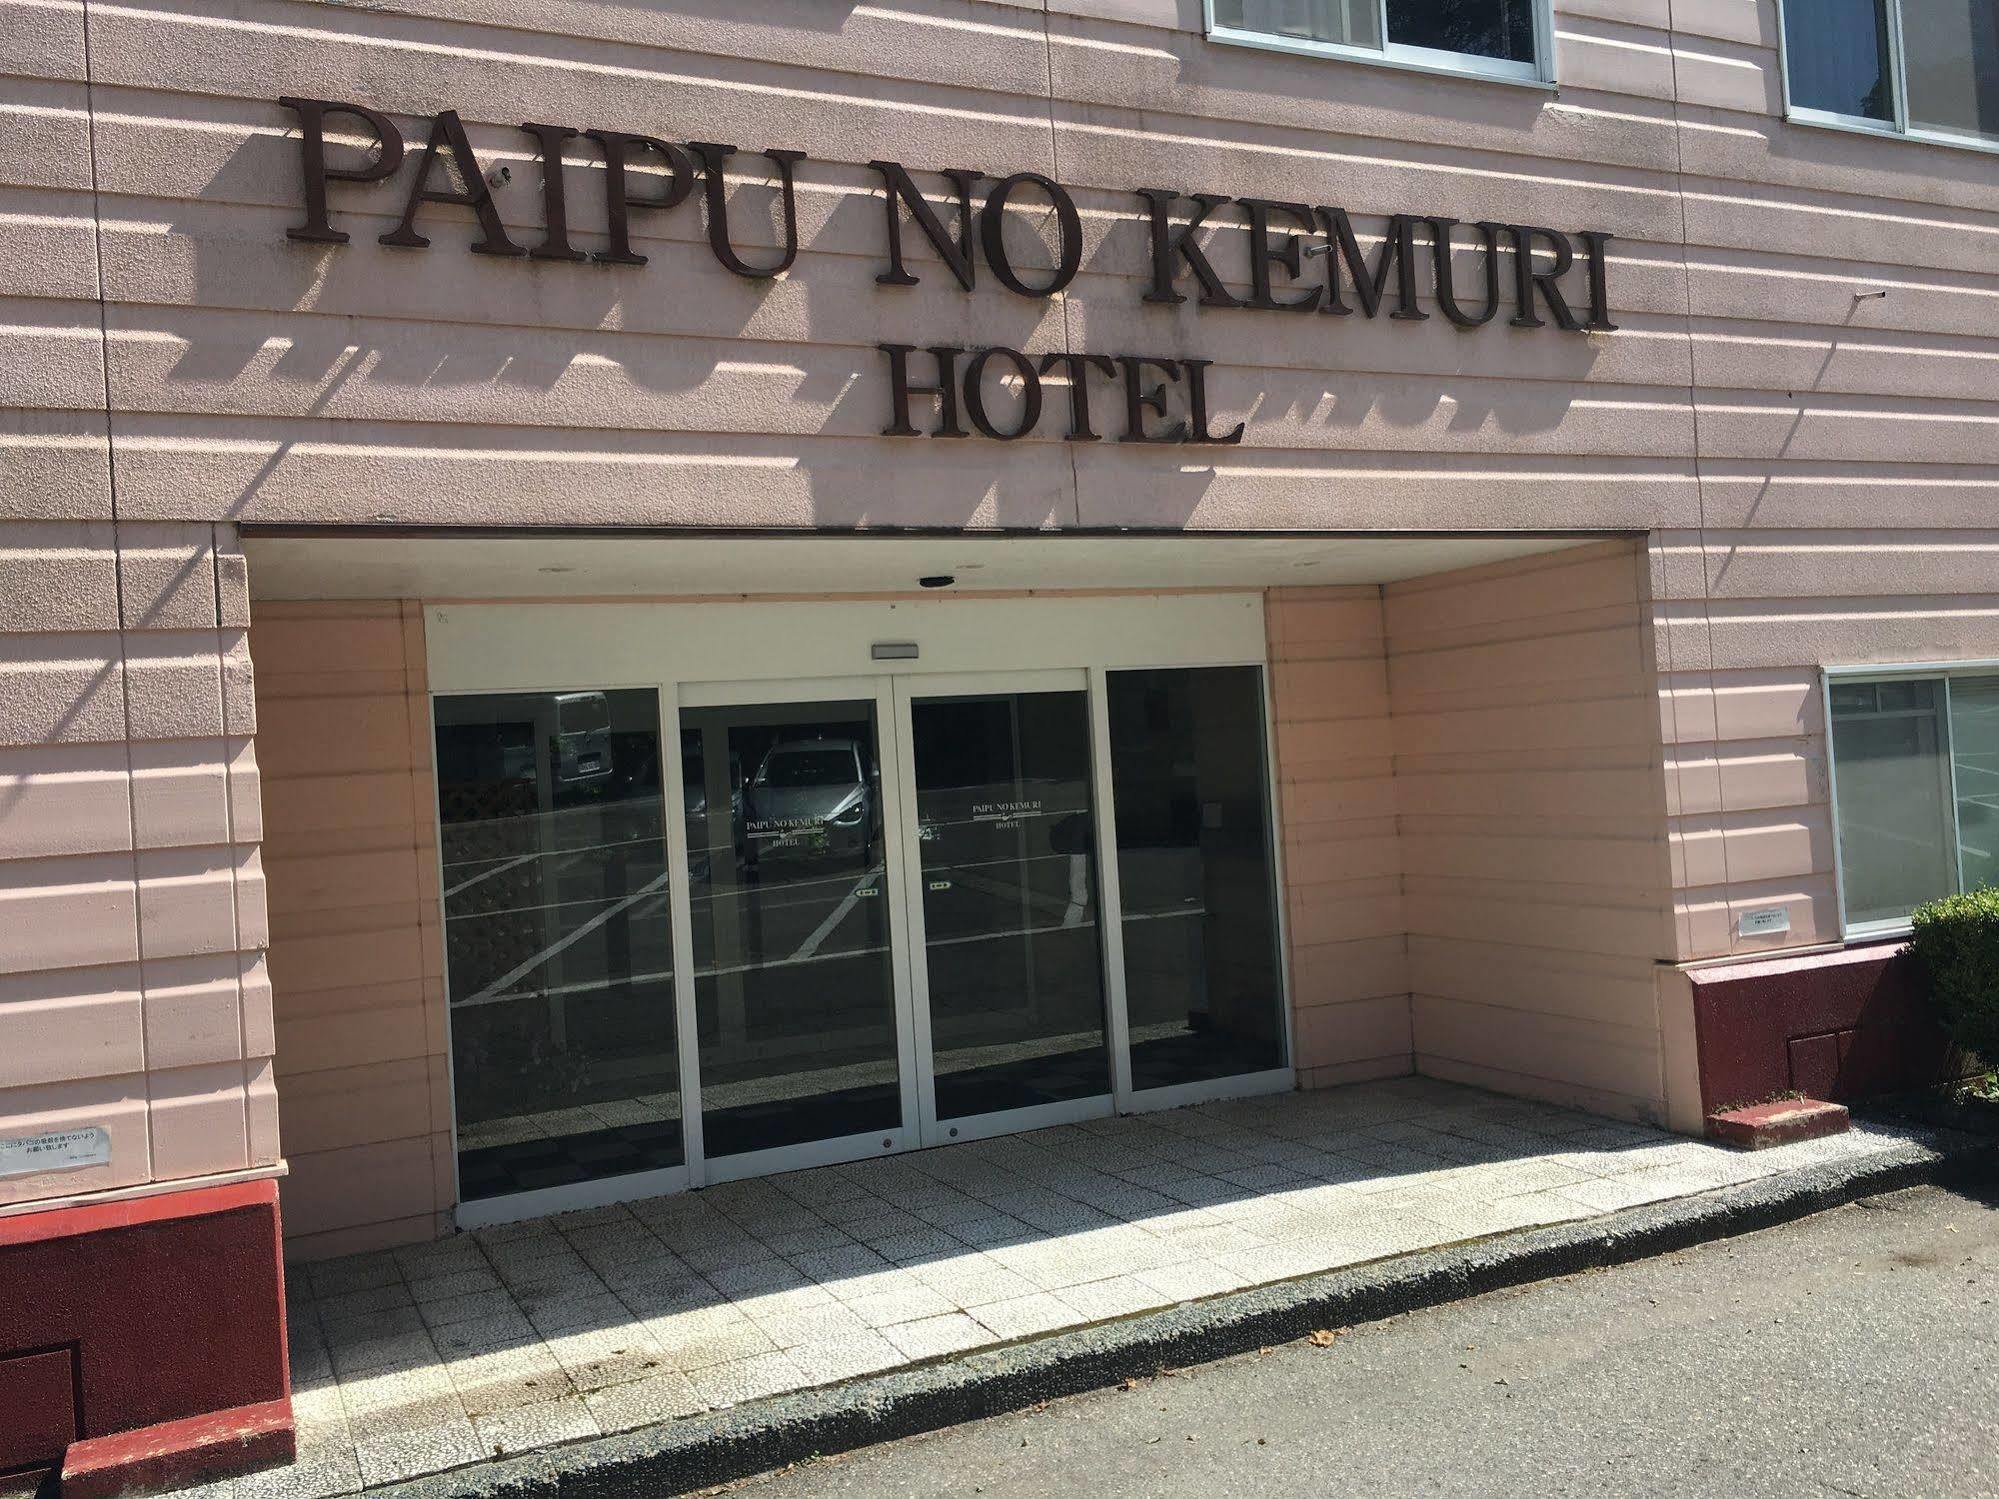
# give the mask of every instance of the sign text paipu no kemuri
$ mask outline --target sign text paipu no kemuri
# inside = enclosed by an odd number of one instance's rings
[[[1148,187],[1133,192],[1148,233],[1149,261],[1139,269],[1143,302],[1266,312],[1425,321],[1425,291],[1445,318],[1462,330],[1482,327],[1511,305],[1510,327],[1571,332],[1614,332],[1608,309],[1606,233],[1408,213],[1390,215],[1371,263],[1344,207]],[[773,278],[788,272],[800,250],[793,174],[804,152],[774,147],[758,153],[777,177],[777,244],[745,252],[732,230],[726,177],[736,146],[532,122],[521,125],[542,162],[539,239],[524,245],[509,233],[456,110],[436,114],[402,193],[400,218],[379,243],[419,250],[431,244],[418,225],[431,204],[461,207],[476,216],[475,254],[641,267],[648,257],[632,248],[632,216],[671,213],[701,190],[708,246],[723,269],[746,278]],[[1067,440],[1225,444],[1242,441],[1242,423],[1214,431],[1207,378],[1213,361],[1190,357],[1060,351],[1035,356],[1011,347],[883,343],[889,436],[1021,438],[1041,427],[1046,383],[1065,393]],[[943,169],[942,213],[897,161],[870,161],[883,209],[881,286],[916,285],[904,247],[912,226],[963,290],[973,291],[982,270],[1010,294],[1039,299],[1063,294],[1082,270],[1082,220],[1070,190],[1042,173],[1020,172],[996,179],[965,168]],[[407,143],[388,115],[362,104],[287,96],[278,101],[298,123],[304,221],[287,232],[294,241],[340,245],[351,237],[332,220],[331,183],[385,184],[403,169]],[[603,170],[604,212],[587,252],[572,241],[565,168],[586,156]],[[1017,265],[1004,231],[1010,212],[1052,213],[1052,264]],[[363,128],[373,139],[332,157],[325,131],[335,117]],[[1459,285],[1461,230],[1483,271],[1474,285]],[[1218,224],[1241,230],[1226,256],[1205,230]],[[1580,265],[1584,285],[1574,306],[1563,282]]]

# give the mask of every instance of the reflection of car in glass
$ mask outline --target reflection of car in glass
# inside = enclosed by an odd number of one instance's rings
[[[846,738],[780,740],[767,751],[745,789],[744,810],[751,860],[775,857],[859,856],[865,860],[871,848],[874,799],[868,765],[857,740]]]
[[[553,780],[558,788],[571,788],[600,781],[612,774],[610,709],[603,692],[555,694],[547,700],[548,729],[553,751]]]

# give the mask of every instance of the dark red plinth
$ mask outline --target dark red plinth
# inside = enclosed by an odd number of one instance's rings
[[[1959,1060],[1934,1014],[1921,970],[1903,942],[1886,942],[1806,955],[1755,960],[1690,970],[1704,1115],[1762,1102],[1790,1093],[1846,1101],[1929,1086],[1954,1074]]]
[[[276,1183],[266,1180],[0,1218],[0,1473],[63,1470],[65,1493],[84,1496],[141,1493],[266,1466],[291,1457],[292,1430]]]
[[[1773,1102],[1713,1114],[1706,1119],[1709,1136],[1742,1148],[1752,1150],[1845,1132],[1850,1126],[1849,1112],[1843,1105],[1808,1098]]]
[[[186,1487],[286,1462],[295,1458],[295,1432],[289,1400],[278,1400],[72,1443],[61,1467],[61,1499],[116,1499],[120,1496]]]

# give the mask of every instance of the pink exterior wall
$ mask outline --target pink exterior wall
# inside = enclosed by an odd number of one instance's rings
[[[101,519],[0,522],[0,1139],[94,1125],[109,1131],[110,1161],[102,1166],[0,1178],[0,1205],[269,1167],[279,1160],[256,759],[251,748],[256,712],[245,651],[246,579],[229,527],[116,522]],[[100,447],[95,503],[109,507]]]
[[[1282,848],[1292,993],[1295,1062],[1307,1087],[1410,1072],[1413,1061],[1401,854],[1397,827],[1382,599],[1379,587],[1275,589],[1265,598],[1278,781],[1276,800]]]
[[[264,770],[280,1099],[291,1171],[284,1197],[289,1254],[312,1257],[435,1237],[454,1198],[447,1030],[438,912],[435,810],[421,608],[392,602],[348,604],[259,604],[253,637],[259,665],[260,746]]]
[[[1411,1070],[1662,1121],[1669,1115],[1669,1041],[1655,989],[1655,965],[1675,955],[1642,549],[1617,541],[1370,588],[1272,591],[1268,603],[1298,1067],[1307,1086]]]
[[[1654,963],[1670,956],[1667,863],[1650,663],[1641,602],[1645,581],[1641,554],[1625,542],[1390,584],[1383,593],[1416,1067],[1427,1073],[1659,1120],[1668,1113],[1664,1047],[1654,993]]]
[[[1590,606],[1534,677],[1521,642],[1562,598],[1443,579],[1278,603],[1272,620],[1303,1059],[1320,1082],[1415,1061],[1528,1078],[1523,1037],[1576,1046],[1577,1086],[1636,1104],[1689,1096],[1691,986],[1664,970],[1650,1085],[1628,964],[1769,951],[1734,929],[1743,908],[1785,905],[1792,947],[1837,937],[1819,665],[1999,654],[1999,443],[1993,418],[1999,193],[1990,155],[1792,126],[1780,119],[1776,8],[1767,0],[1556,0],[1558,93],[1221,46],[1201,37],[1197,0],[769,0],[733,7],[421,0],[371,7],[257,0],[0,0],[0,995],[0,1136],[86,1118],[114,1131],[113,1164],[91,1174],[0,1182],[7,1201],[275,1164],[257,779],[236,524],[859,526],[1226,529],[1608,528],[1649,534],[1637,592]],[[392,112],[460,108],[518,239],[539,237],[539,171],[515,125],[523,118],[802,149],[799,262],[777,283],[731,277],[708,254],[697,205],[634,220],[643,269],[472,257],[462,210],[426,208],[427,252],[380,247],[407,184],[335,190],[350,246],[297,245],[297,147],[283,93],[348,97]],[[1345,204],[1366,232],[1396,209],[1610,230],[1613,335],[1145,306],[1137,186]],[[409,927],[364,907],[374,869],[401,900],[413,880],[422,761],[323,773],[407,780],[410,825],[353,800],[355,848],[300,825],[278,917],[285,1060],[308,1144],[295,1192],[308,1224],[342,1179],[389,1183],[369,1232],[416,1233],[440,1204],[433,960],[325,984],[309,944]],[[1620,706],[1566,699],[1633,633],[1649,653],[1667,874],[1656,944],[1618,935],[1530,1005],[1499,998],[1550,976],[1538,959],[1491,970],[1495,886],[1525,881],[1558,920],[1561,824],[1530,840],[1476,825],[1484,776],[1514,795],[1567,767],[1552,736],[1503,773],[1452,759],[1453,725],[1521,722],[1478,696],[1490,678],[1561,707],[1622,786],[1637,761]],[[1011,446],[886,440],[882,338],[1211,357],[1217,423],[1248,419],[1242,447],[1204,450],[1062,443],[1059,424]],[[960,292],[911,234],[921,287],[876,287],[883,228],[864,189],[874,155],[929,169],[1042,170],[1073,186],[1090,236],[1083,274],[1060,300]],[[395,1092],[377,1140],[311,1114],[351,1068]],[[1621,935],[1647,878],[1618,866],[1576,898]],[[379,1055],[333,1018],[404,1005],[419,996]],[[569,174],[579,244],[603,209],[580,158]],[[1219,264],[1242,290],[1241,235],[1226,235]],[[1647,859],[1624,822],[1598,839]],[[351,669],[404,683],[421,662]],[[314,1003],[346,1042],[315,1039]]]

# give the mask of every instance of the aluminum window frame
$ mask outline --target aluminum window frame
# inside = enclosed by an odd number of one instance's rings
[[[1557,89],[1552,0],[1532,0],[1535,58],[1532,64],[1397,44],[1388,40],[1387,0],[1375,0],[1382,42],[1378,49],[1226,26],[1216,21],[1215,0],[1202,0],[1204,32],[1209,41],[1295,55],[1364,63],[1407,72],[1478,80],[1551,91]]]
[[[1842,941],[1868,940],[1909,935],[1913,925],[1908,917],[1855,922],[1848,919],[1845,863],[1839,816],[1837,756],[1835,752],[1832,691],[1834,683],[1867,683],[1914,679],[1939,681],[1942,688],[1938,711],[1944,731],[1943,776],[1950,807],[1953,864],[1956,869],[1956,890],[1963,891],[1963,846],[1957,790],[1956,753],[1951,734],[1952,703],[1950,685],[1955,678],[1999,677],[1999,657],[1959,661],[1821,665],[1819,679],[1827,772],[1828,808],[1833,837],[1835,892]]]
[[[1784,0],[1778,0],[1779,35],[1778,40],[1779,67],[1785,121],[1811,128],[1890,139],[1900,139],[1988,154],[1999,154],[1999,141],[1923,127],[1910,122],[1901,0],[1883,0],[1888,30],[1888,67],[1892,88],[1892,119],[1884,121],[1796,104],[1791,94],[1792,72],[1788,40],[1789,21]]]

